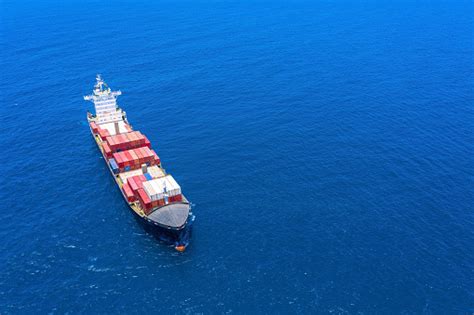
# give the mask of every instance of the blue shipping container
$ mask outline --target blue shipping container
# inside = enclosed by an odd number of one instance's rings
[[[109,163],[112,169],[112,170],[115,174],[119,172],[119,168],[115,160],[116,159],[111,158],[113,159],[109,159]]]
[[[148,180],[152,180],[152,178],[151,174],[147,173],[144,174],[144,175],[147,179]]]

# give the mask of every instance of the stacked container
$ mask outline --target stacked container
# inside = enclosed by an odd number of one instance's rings
[[[104,143],[103,144],[103,148],[105,155],[107,158],[111,158],[112,156],[112,152],[108,144],[106,142]]]
[[[112,170],[114,174],[118,174],[120,170],[117,164],[115,159],[111,158],[113,159],[109,159],[109,165],[110,165]]]
[[[182,201],[181,189],[174,179],[171,175],[167,175],[167,176],[147,181],[143,183],[143,188],[147,194],[151,201],[165,201],[165,195],[168,194],[168,202],[178,201]]]
[[[150,150],[152,153],[154,157],[155,164],[158,165],[160,164],[160,159],[154,150]]]
[[[118,174],[120,178],[122,183],[127,183],[127,182],[130,177],[142,175],[143,174],[141,169],[131,171]]]
[[[149,148],[151,148],[151,144],[149,140],[145,137],[145,146]]]
[[[106,129],[101,129],[99,126],[98,129],[98,134],[102,140],[106,140],[106,138],[110,136],[110,134],[108,130]]]
[[[164,177],[165,175],[162,169],[157,166],[151,166],[153,167],[149,167],[147,171],[148,171],[152,178],[157,178]]]
[[[98,127],[96,123],[94,122],[90,122],[90,126],[94,134],[97,134],[98,130]]]
[[[150,143],[146,137],[138,131],[133,131],[126,133],[120,134],[107,137],[106,140],[112,151],[115,152],[123,151],[127,150],[146,146],[149,147]]]
[[[148,215],[153,207],[152,203],[150,199],[146,193],[143,189],[139,189],[137,192],[138,199],[140,202],[144,210],[145,214],[147,214]]]
[[[122,186],[122,189],[126,197],[128,202],[133,202],[137,199],[136,198],[133,192],[128,183],[127,183]]]
[[[138,176],[133,176],[128,178],[127,182],[132,190],[134,194],[136,194],[138,190],[143,188],[143,182],[146,182],[147,180],[145,176],[143,175],[136,175]]]
[[[113,153],[113,157],[116,161],[119,167],[121,172],[124,171],[128,171],[137,169],[141,168],[141,164],[146,164],[150,166],[159,164],[159,158],[152,153],[151,150],[146,147],[134,149]]]

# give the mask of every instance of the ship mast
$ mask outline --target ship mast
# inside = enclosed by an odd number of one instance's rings
[[[117,102],[117,97],[121,95],[121,91],[112,91],[108,85],[102,79],[100,74],[97,74],[96,83],[93,90],[93,94],[84,96],[84,100],[90,101],[94,103],[95,109],[96,118],[95,120],[98,125],[107,123],[123,121],[123,111],[118,107]]]

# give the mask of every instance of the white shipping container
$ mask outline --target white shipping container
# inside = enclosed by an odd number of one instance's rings
[[[167,189],[169,193],[170,196],[174,196],[182,194],[181,193],[181,189],[180,187],[175,180],[171,175],[167,175],[169,176],[166,176],[167,182]]]
[[[164,194],[165,186],[169,196],[175,196],[181,194],[181,189],[174,179],[171,175],[167,175],[167,176],[159,178],[154,179],[143,183],[145,191],[152,201],[160,200],[164,198]]]
[[[165,175],[162,169],[155,165],[155,166],[148,167],[148,172],[152,177],[153,178],[157,178],[164,177]]]
[[[143,186],[144,190],[148,196],[152,201],[159,200],[155,198],[159,197],[158,196],[156,191],[152,185],[151,181],[145,181],[147,182],[143,182]]]
[[[156,192],[154,196],[154,200],[160,200],[164,198],[164,194],[162,182],[163,180],[163,178],[158,178],[160,179],[153,180],[152,179],[151,184],[155,192]]]

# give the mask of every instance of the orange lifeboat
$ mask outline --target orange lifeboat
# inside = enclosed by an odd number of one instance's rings
[[[175,246],[175,249],[179,252],[184,252],[186,248],[186,246],[184,245],[178,245],[180,246]]]

